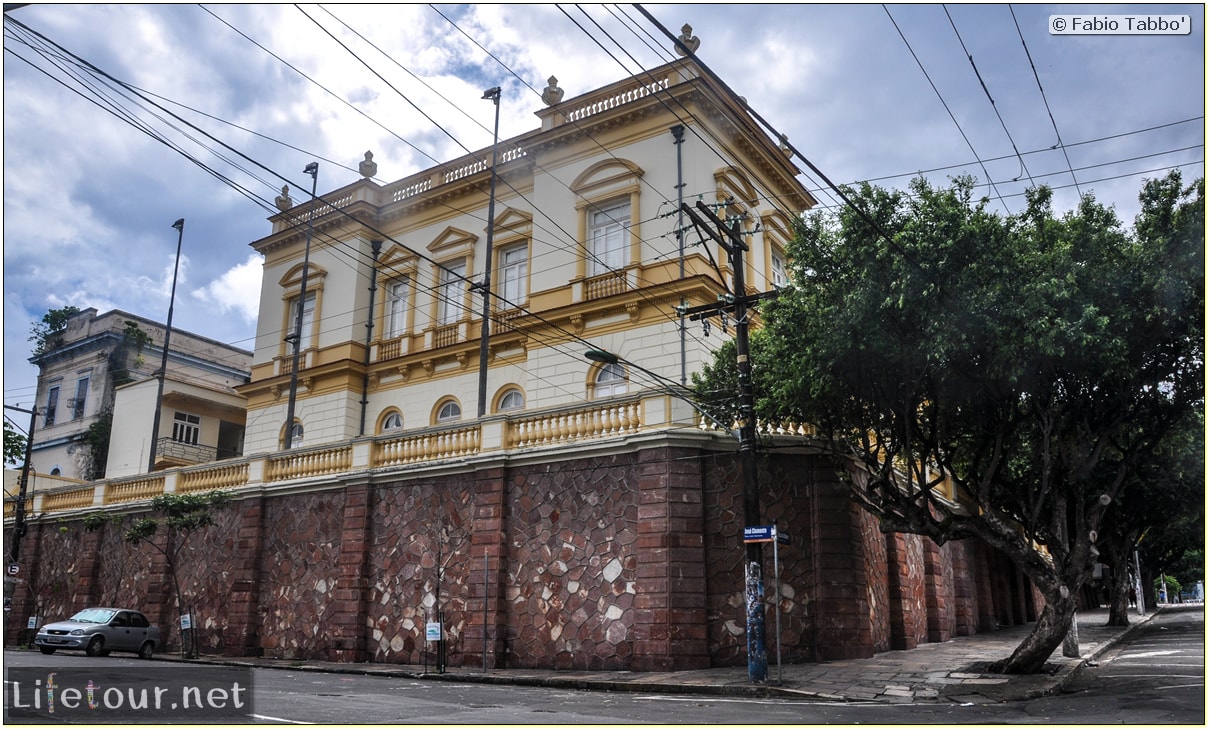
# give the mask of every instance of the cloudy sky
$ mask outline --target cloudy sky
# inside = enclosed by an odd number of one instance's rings
[[[633,5],[32,5],[5,13],[3,187],[4,403],[27,408],[33,405],[37,372],[28,362],[30,325],[53,307],[119,309],[161,321],[167,316],[177,238],[172,222],[186,218],[173,326],[244,348],[253,347],[261,261],[247,244],[271,232],[266,220],[282,184],[309,192],[306,164],[319,161],[319,194],[357,180],[357,163],[372,149],[383,184],[491,144],[492,105],[481,98],[484,88],[502,86],[501,138],[533,130],[547,77],[555,75],[568,98],[672,60],[671,41]],[[974,174],[1000,212],[1017,212],[1030,183],[1055,187],[1055,208],[1067,211],[1082,193],[1114,205],[1124,223],[1132,222],[1142,181],[1178,167],[1187,179],[1204,176],[1205,46],[1203,5],[797,5],[679,4],[641,6],[674,34],[687,22],[701,42],[697,55],[836,185],[866,180],[899,188],[921,173],[941,183],[954,174]],[[1192,33],[1184,35],[1053,35],[1050,15],[1190,15]],[[801,178],[826,207],[837,199],[814,173]]]

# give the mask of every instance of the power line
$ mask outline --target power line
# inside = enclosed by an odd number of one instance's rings
[[[982,168],[985,176],[989,182],[991,177],[985,165],[981,160],[973,145],[929,74],[918,56],[886,5],[882,4],[883,9],[906,46],[908,50],[951,119],[962,137]],[[1006,211],[1010,214],[1010,210],[992,181],[991,186]]]
[[[943,9],[958,40],[984,93],[991,105],[1011,145],[1016,157],[1020,163],[1023,174],[1029,177],[1030,184],[1035,184],[1019,152],[1016,144],[985,82],[980,73],[972,55],[967,48],[946,5],[942,5]],[[1014,181],[1019,180],[1019,175]]]
[[[1033,59],[1026,43],[1013,7],[1009,3],[1008,8],[1010,12],[1027,59],[1043,101],[1057,140],[1057,147],[1062,149],[1078,195],[1082,198],[1082,192],[1079,187],[1077,177],[1074,173],[1067,150],[1063,143],[1055,120]]]

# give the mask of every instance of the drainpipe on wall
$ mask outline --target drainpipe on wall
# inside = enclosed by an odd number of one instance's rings
[[[677,153],[677,217],[677,235],[679,254],[679,277],[682,282],[685,275],[684,223],[683,218],[683,190],[684,186],[682,166],[682,149],[684,129],[684,125],[676,125],[671,128]],[[678,309],[680,313],[679,320],[681,374],[680,381],[682,386],[687,384],[686,328],[684,311],[687,303],[682,294]]]
[[[373,240],[371,243],[373,260],[371,266],[371,277],[369,289],[369,305],[366,326],[366,331],[363,384],[359,435],[365,435],[365,429],[368,401],[370,354],[373,328],[375,299],[376,294],[377,262],[382,244],[382,240]]]

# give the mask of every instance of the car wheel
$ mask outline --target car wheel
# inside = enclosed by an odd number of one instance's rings
[[[42,654],[47,655],[51,655],[56,652],[56,648],[52,647],[44,646],[40,646],[40,650]]]
[[[94,636],[88,644],[85,650],[86,654],[90,657],[97,657],[105,654],[104,647],[105,642],[103,636]]]
[[[151,640],[143,643],[138,652],[138,657],[145,660],[151,658],[153,654],[154,646]]]

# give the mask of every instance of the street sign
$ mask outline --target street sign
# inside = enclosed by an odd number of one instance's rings
[[[744,528],[744,543],[769,542],[774,540],[774,526],[749,526]]]
[[[790,535],[788,533],[777,530],[776,533],[776,539],[778,543],[783,544],[789,544],[791,541]]]
[[[442,627],[440,622],[430,622],[426,624],[426,641],[435,642],[442,640]]]

